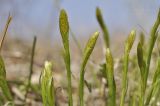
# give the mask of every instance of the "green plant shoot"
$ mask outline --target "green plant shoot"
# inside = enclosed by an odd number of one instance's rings
[[[94,36],[91,36],[86,45],[83,53],[82,64],[81,63],[80,75],[79,90],[80,105],[80,106],[84,106],[84,99],[83,101],[84,91],[83,93],[84,89],[84,81],[85,67],[90,56],[95,46],[97,39],[99,35],[99,32],[96,32],[92,35]]]
[[[34,61],[35,51],[37,39],[37,38],[35,35],[33,42],[31,54],[30,68],[30,71],[27,84],[26,89],[25,100],[26,100],[28,92],[31,86],[31,80],[33,72],[33,67]]]
[[[155,43],[157,38],[158,34],[157,30],[160,24],[160,8],[159,10],[156,22],[155,23],[151,30],[151,32],[149,44],[149,48],[147,52],[146,66],[145,71],[145,77],[144,79],[145,83],[145,87],[144,85],[146,91],[146,88],[148,76],[150,66],[151,56]]]
[[[12,18],[10,15],[11,14],[9,14],[6,25],[5,24],[5,28],[3,34],[3,38],[1,39],[0,46],[0,51],[1,51],[4,41],[5,37],[6,37],[9,26],[11,22]]]
[[[145,102],[145,106],[148,106],[150,102],[152,97],[153,97],[153,91],[154,93],[157,87],[158,89],[157,82],[159,81],[160,77],[160,58],[158,58],[157,63],[156,71],[155,71],[152,82],[151,87],[148,94]],[[159,84],[159,83],[158,82],[158,84]]]
[[[145,36],[143,32],[142,33],[141,31],[140,36],[139,38],[142,46],[145,44]]]
[[[96,17],[99,24],[103,32],[103,37],[105,44],[105,45],[107,49],[110,45],[109,33],[107,28],[103,19],[102,13],[99,7],[97,7],[96,10]]]
[[[6,71],[4,62],[2,57],[0,55],[0,86],[4,94],[8,101],[12,101],[13,99],[13,98],[11,94],[11,92],[8,86],[6,78]]]
[[[128,65],[129,55],[132,47],[135,40],[135,37],[136,33],[133,29],[133,32],[132,30],[125,43],[124,60],[123,66],[122,79],[122,92],[121,97],[120,106],[124,106],[124,102],[127,90],[128,86],[128,80],[127,76],[128,70]]]
[[[45,62],[44,70],[42,71],[41,76],[41,83],[40,81],[41,85],[41,91],[43,103],[43,106],[55,106],[55,96],[54,83],[52,75],[53,74],[52,71],[53,66],[51,62]]]
[[[4,94],[8,101],[12,101],[13,99],[12,94],[11,96],[11,92],[8,86],[6,78],[6,71],[4,62],[2,57],[1,56],[0,54],[0,86]],[[0,43],[0,53],[4,42],[4,40],[5,38],[10,24],[12,19],[13,18],[9,15],[11,14],[9,14],[5,28],[3,34],[3,36]]]
[[[146,66],[143,54],[143,50],[141,42],[139,42],[137,48],[137,52],[138,64],[140,71],[141,79],[140,83],[141,81],[140,86],[141,84],[141,92],[140,101],[140,105],[143,106],[144,104],[144,96],[145,92],[144,91],[145,87],[144,89],[145,84],[144,79],[145,68]]]
[[[62,39],[64,48],[63,52],[64,50],[64,58],[65,64],[67,71],[68,87],[69,104],[69,106],[73,106],[72,93],[72,88],[71,75],[71,71],[70,64],[71,66],[70,57],[69,42],[69,28],[68,17],[66,12],[63,8],[60,13],[59,20],[59,26]]]
[[[108,101],[107,104],[108,102],[107,106],[116,106],[116,86],[114,76],[114,63],[112,55],[109,48],[107,48],[106,55],[106,72],[107,76],[106,74],[107,78],[108,90]]]

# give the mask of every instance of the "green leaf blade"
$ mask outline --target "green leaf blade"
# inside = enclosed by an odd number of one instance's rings
[[[124,59],[123,65],[122,80],[122,90],[120,102],[120,106],[124,106],[125,98],[128,88],[128,77],[127,79],[128,69],[129,55],[132,47],[135,40],[136,35],[136,31],[134,30],[133,29],[130,33],[130,34],[127,39],[125,43]]]
[[[84,79],[85,67],[90,56],[94,48],[99,35],[99,32],[95,32],[90,38],[87,43],[83,53],[82,63],[81,66],[80,75],[79,90],[80,105],[80,106],[84,106],[84,99],[83,101],[84,91],[83,93],[84,89],[84,82],[85,84]]]
[[[126,52],[129,53],[132,47],[135,40],[136,35],[136,31],[134,30],[132,30],[126,41],[125,48]]]
[[[59,20],[59,26],[62,39],[65,49],[67,49],[68,46],[69,48],[69,42],[68,44],[69,40],[68,42],[69,36],[69,26],[68,17],[66,12],[63,8],[60,13]]]
[[[105,24],[102,14],[102,13],[99,7],[97,7],[96,10],[96,17],[99,24],[103,32],[103,36],[106,48],[108,48],[110,46],[110,42],[109,33],[106,25]]]
[[[69,42],[69,26],[68,17],[66,12],[63,8],[60,12],[59,21],[59,26],[62,39],[64,48],[63,52],[64,50],[64,56],[63,54],[64,59],[67,72],[68,88],[69,104],[68,102],[69,106],[73,106],[72,93],[72,88],[71,73],[71,66],[70,57]]]
[[[114,63],[112,55],[109,48],[107,48],[106,53],[106,72],[107,70],[106,74],[107,72],[107,77],[108,89],[108,93],[109,97],[108,98],[108,103],[107,101],[108,105],[109,106],[116,106],[116,86],[114,76]]]
[[[2,57],[0,55],[0,86],[4,94],[8,101],[12,101],[13,99],[13,98],[10,91],[9,87],[7,83],[6,76],[6,71],[4,62]]]

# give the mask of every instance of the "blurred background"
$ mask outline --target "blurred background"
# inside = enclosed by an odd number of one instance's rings
[[[103,15],[105,21],[108,27],[111,36],[116,36],[125,35],[129,33],[131,29],[143,30],[146,34],[149,33],[150,29],[156,18],[158,10],[160,7],[160,0],[0,0],[0,31],[2,32],[6,22],[9,13],[13,16],[13,20],[9,29],[9,35],[18,37],[23,38],[32,38],[34,35],[45,38],[47,37],[51,37],[54,39],[59,38],[59,27],[58,23],[59,12],[61,8],[66,9],[69,17],[70,27],[77,37],[84,37],[89,35],[93,32],[100,29],[95,16],[95,10],[97,6],[101,8]]]
[[[73,89],[73,95],[74,103],[78,105],[78,85],[79,80],[80,66],[82,59],[82,51],[90,35],[97,30],[101,32],[101,31],[95,15],[96,7],[99,7],[102,11],[105,22],[108,28],[111,39],[111,51],[112,51],[115,63],[115,77],[117,85],[117,90],[118,96],[121,91],[120,87],[122,76],[121,78],[122,65],[122,58],[124,51],[124,41],[131,30],[136,28],[137,32],[142,31],[146,36],[149,35],[151,27],[152,27],[156,19],[158,11],[160,7],[160,0],[0,0],[0,40],[2,37],[4,28],[9,14],[13,17],[13,19],[10,25],[3,47],[2,53],[2,57],[4,57],[7,73],[7,80],[14,83],[11,86],[12,90],[15,95],[15,100],[17,104],[23,104],[25,86],[20,86],[12,81],[24,83],[28,78],[30,70],[30,65],[33,36],[37,35],[38,39],[36,46],[31,83],[35,85],[34,90],[29,93],[28,97],[29,99],[28,104],[33,104],[27,106],[42,106],[41,97],[39,86],[39,78],[43,69],[45,60],[54,62],[54,67],[53,71],[55,88],[56,88],[56,93],[57,103],[63,103],[57,106],[66,106],[67,102],[67,82],[66,71],[62,53],[63,48],[60,34],[59,29],[59,13],[62,8],[66,10],[69,18],[70,29],[74,34],[78,40],[73,40],[73,34],[70,41],[71,63],[71,68],[73,77],[73,81],[72,85]],[[100,33],[100,37],[99,37],[93,52],[86,68],[85,79],[91,84],[93,92],[91,94],[85,87],[85,98],[87,105],[85,106],[93,106],[94,103],[97,106],[104,106],[105,102],[104,100],[105,94],[103,94],[105,90],[106,83],[101,72],[102,64],[105,60],[105,54],[104,50],[102,33]],[[129,84],[131,84],[130,91],[135,90],[134,85],[138,85],[140,76],[137,64],[136,56],[136,52],[137,42],[139,37],[139,33],[137,33],[136,41],[133,46],[131,53],[131,62],[134,63],[130,65],[129,76],[130,80]],[[152,65],[154,65],[160,49],[157,48],[157,50],[153,56],[154,56]],[[148,45],[144,46],[147,47]],[[1,92],[0,95],[1,98]]]

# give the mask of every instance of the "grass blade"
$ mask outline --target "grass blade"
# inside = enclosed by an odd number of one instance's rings
[[[97,7],[96,10],[96,17],[99,24],[103,32],[103,37],[105,44],[105,45],[107,49],[110,45],[109,33],[107,28],[103,19],[102,13],[99,7]]]
[[[120,106],[124,106],[124,102],[127,90],[128,86],[128,80],[127,76],[128,70],[128,63],[130,51],[132,47],[135,40],[135,37],[136,33],[133,29],[133,31],[131,31],[130,35],[129,35],[127,40],[126,41],[125,46],[124,61],[123,65],[122,80],[122,92],[121,97]]]
[[[139,66],[141,78],[141,84],[140,82],[141,88],[141,92],[140,101],[140,105],[143,106],[144,104],[144,98],[145,92],[144,91],[145,87],[144,89],[145,84],[144,81],[144,74],[145,76],[144,72],[145,74],[145,69],[146,65],[143,57],[143,50],[141,42],[139,42],[137,49],[138,65],[139,65]]]
[[[80,105],[80,106],[84,106],[84,99],[83,101],[84,91],[83,93],[84,89],[84,79],[85,67],[90,56],[93,50],[96,43],[97,39],[99,35],[99,32],[95,32],[93,35],[93,37],[92,35],[88,41],[88,43],[87,43],[83,53],[82,64],[81,63],[80,75],[79,90]]]
[[[30,69],[30,71],[28,81],[26,88],[25,100],[26,100],[29,89],[31,86],[31,79],[33,71],[34,58],[35,52],[35,50],[37,38],[35,35],[33,42],[32,50],[31,55]]]
[[[160,78],[160,58],[158,58],[156,70],[154,74],[154,77],[153,78],[151,87],[147,96],[147,98],[145,102],[145,106],[148,106],[153,95],[154,89],[158,88],[159,87],[155,86],[157,81],[158,81],[158,78]]]
[[[64,49],[64,59],[67,71],[68,87],[69,104],[69,106],[73,106],[72,93],[72,88],[71,75],[71,71],[70,64],[71,66],[70,57],[69,42],[69,28],[68,17],[66,12],[63,8],[60,13],[59,19],[59,23],[60,31],[63,43]]]
[[[11,14],[9,14],[5,28],[3,34],[3,38],[1,40],[0,47],[0,51],[1,51],[4,41],[5,38],[7,33],[8,28],[12,19],[13,18],[9,15]]]
[[[106,72],[107,70],[106,74],[107,72],[107,77],[108,89],[108,93],[109,97],[108,98],[108,103],[107,101],[108,105],[106,106],[116,106],[116,88],[114,76],[114,63],[111,52],[110,52],[109,48],[107,48],[106,55]]]
[[[158,84],[156,88],[157,89],[155,89],[153,94],[155,99],[152,101],[151,106],[156,106],[159,100],[160,96],[160,84]]]
[[[139,38],[142,46],[145,44],[145,36],[143,32],[142,33],[141,31],[140,36]]]
[[[160,24],[160,8],[158,14],[157,19],[153,27],[152,28],[150,38],[149,44],[149,48],[147,54],[146,64],[145,75],[145,90],[146,88],[147,82],[149,70],[151,58],[151,55],[156,41],[158,34],[157,30]]]
[[[2,57],[0,55],[0,86],[4,94],[8,101],[12,101],[13,99],[12,95],[11,94],[10,90],[8,86],[6,78],[6,74],[5,65]],[[9,14],[5,28],[3,34],[3,36],[0,43],[0,51],[1,51],[4,41],[5,38],[7,33],[8,28],[12,19],[13,18],[9,15],[11,14]]]
[[[0,86],[4,94],[8,101],[12,101],[13,99],[13,98],[11,94],[10,90],[7,83],[6,76],[6,71],[4,62],[1,56],[0,57]]]

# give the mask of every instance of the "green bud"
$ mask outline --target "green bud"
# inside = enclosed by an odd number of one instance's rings
[[[60,13],[59,20],[59,25],[60,31],[64,45],[67,41],[68,42],[69,28],[68,17],[66,12],[63,8]]]
[[[142,45],[139,41],[137,49],[137,51],[138,63],[139,67],[143,67],[143,54]]]
[[[88,41],[84,50],[83,57],[84,63],[85,65],[88,59],[91,54],[91,53],[93,50],[96,43],[97,39],[99,35],[99,32],[95,32],[90,38]]]
[[[135,40],[136,32],[135,30],[132,30],[126,41],[125,50],[128,54],[129,53],[132,47]]]
[[[54,90],[54,86],[52,74],[52,67],[53,67],[52,63],[47,61],[46,63],[45,61],[44,70],[42,71],[41,80],[41,90],[43,102],[44,106],[55,106],[55,100],[54,93],[55,95]]]
[[[113,64],[113,58],[109,48],[107,48],[106,52],[106,56],[107,68],[109,70],[113,70],[113,66],[114,62]],[[112,71],[111,73],[113,73]]]

